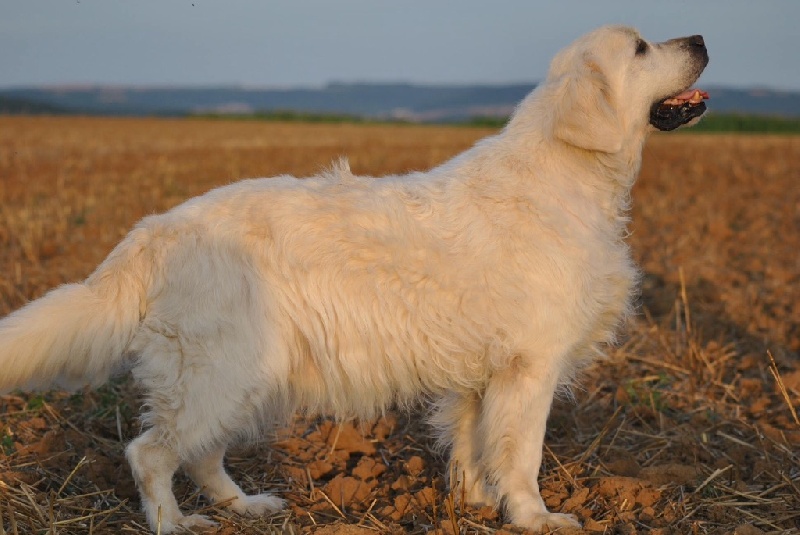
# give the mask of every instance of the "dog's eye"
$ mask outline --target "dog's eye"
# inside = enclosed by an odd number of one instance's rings
[[[642,55],[646,53],[648,49],[648,45],[647,42],[641,39],[638,39],[636,45],[636,49],[635,51],[636,55]]]

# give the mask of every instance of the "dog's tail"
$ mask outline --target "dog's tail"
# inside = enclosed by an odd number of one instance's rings
[[[72,389],[88,383],[94,385],[102,384],[121,366],[126,350],[144,314],[146,290],[149,280],[150,266],[144,257],[143,229],[137,229],[118,245],[110,255],[85,282],[63,285],[16,311],[0,321],[0,393],[18,389],[40,389],[55,386]]]

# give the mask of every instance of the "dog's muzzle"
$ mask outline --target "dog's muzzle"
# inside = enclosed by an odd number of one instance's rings
[[[696,89],[688,89],[679,94],[656,102],[650,108],[650,124],[660,130],[665,131],[673,130],[704,114],[707,109],[704,100],[709,98],[708,92]],[[707,49],[702,36],[696,35],[689,37],[668,41],[667,43],[679,46],[683,49],[687,50],[693,59],[696,71],[695,80],[703,71],[709,60]]]

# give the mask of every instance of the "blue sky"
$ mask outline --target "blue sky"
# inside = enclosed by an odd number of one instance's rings
[[[332,81],[405,81],[421,83],[495,83],[539,81],[554,53],[582,33],[605,23],[622,23],[638,27],[646,37],[655,40],[700,33],[704,35],[712,58],[700,84],[800,90],[800,0],[716,0],[694,1],[600,0],[539,2],[516,0],[409,0],[391,2],[375,0],[0,0],[0,86],[75,84],[303,86],[319,86]]]

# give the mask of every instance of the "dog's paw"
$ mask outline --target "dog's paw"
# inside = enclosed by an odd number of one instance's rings
[[[175,531],[164,531],[163,526],[162,527],[162,533],[171,533],[175,532],[180,533],[201,533],[213,530],[218,527],[218,524],[204,515],[195,514],[191,515],[185,516],[175,522]]]
[[[479,508],[484,506],[495,507],[497,503],[496,499],[487,491],[484,484],[480,483],[474,483],[468,491],[466,491],[464,497],[467,504],[473,507]]]
[[[571,514],[555,513],[534,513],[524,520],[517,522],[520,525],[529,529],[540,532],[546,529],[551,530],[559,528],[581,528],[581,525],[576,516]]]
[[[254,517],[264,516],[281,510],[285,508],[286,502],[282,499],[267,493],[263,494],[246,496],[242,499],[237,499],[230,505],[230,509],[240,515]]]

